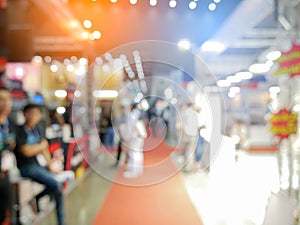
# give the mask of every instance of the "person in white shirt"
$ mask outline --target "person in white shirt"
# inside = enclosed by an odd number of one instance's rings
[[[181,118],[181,125],[182,123],[181,129],[182,141],[183,153],[185,161],[184,170],[185,172],[189,172],[193,171],[194,163],[194,157],[197,144],[199,133],[198,113],[194,110],[193,105],[192,103],[188,103],[186,108],[182,111]]]
[[[140,113],[138,109],[137,108],[136,104],[133,104],[130,111],[128,118],[127,126],[127,130],[126,127],[122,128],[124,135],[122,135],[127,144],[128,155],[127,164],[127,171],[124,172],[123,176],[127,178],[130,178],[140,176],[143,172],[144,154],[143,156],[144,139],[146,136],[146,131],[144,123],[140,118]],[[126,135],[125,133],[126,131],[127,133]]]

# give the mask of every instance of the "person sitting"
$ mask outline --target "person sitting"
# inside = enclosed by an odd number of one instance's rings
[[[48,149],[48,141],[44,137],[41,132],[38,125],[42,117],[42,114],[40,106],[36,104],[28,104],[24,107],[23,112],[25,119],[25,124],[19,127],[17,136],[15,153],[17,161],[17,165],[19,169],[22,176],[27,177],[38,183],[45,185],[45,189],[35,197],[37,209],[39,212],[39,199],[45,195],[52,194],[56,202],[56,210],[58,225],[65,225],[64,204],[63,199],[62,184],[56,178],[51,166],[51,158],[50,153]],[[46,162],[46,167],[41,166],[38,161],[36,157],[40,155],[43,156]]]
[[[9,155],[8,151],[13,151],[15,147],[15,137],[16,135],[15,130],[16,126],[12,121],[8,119],[12,108],[12,98],[10,94],[9,90],[4,87],[0,87],[0,200],[0,225],[6,220],[7,214],[11,214],[12,210],[12,186],[10,182],[8,173],[12,166],[12,162],[7,156]]]

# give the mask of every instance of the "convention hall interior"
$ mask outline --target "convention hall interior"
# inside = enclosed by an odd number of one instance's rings
[[[249,225],[300,225],[300,118],[300,18],[300,0],[87,0],[0,0],[0,203],[1,225]],[[32,175],[26,175],[23,163],[27,156],[60,186],[61,200],[46,183],[41,182]],[[28,143],[30,134],[26,131],[30,118],[27,112],[38,108],[41,116],[36,123],[40,133],[34,143]],[[2,119],[4,105],[1,92],[8,91],[12,104],[6,119]],[[43,145],[48,153],[25,155],[25,146],[35,152],[33,145]],[[15,134],[6,137],[5,121],[15,124]],[[13,144],[6,150],[8,138]],[[21,137],[23,128],[28,139]]]

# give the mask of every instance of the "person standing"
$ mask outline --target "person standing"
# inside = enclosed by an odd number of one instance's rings
[[[124,148],[123,144],[124,140],[122,139],[124,139],[121,134],[123,133],[121,131],[122,127],[126,126],[126,125],[128,118],[128,114],[126,106],[122,105],[120,108],[120,115],[116,118],[116,122],[118,134],[118,147],[117,151],[116,164],[115,162],[114,166],[118,166],[119,165],[122,152],[123,147]]]
[[[197,113],[193,107],[193,103],[188,103],[187,106],[188,107],[183,110],[182,117],[182,145],[184,148],[184,153],[183,151],[185,163],[184,168],[184,172],[192,172],[194,169],[194,159],[199,133],[198,117]]]
[[[104,116],[102,123],[103,127],[105,127],[105,131],[103,139],[103,143],[107,151],[111,153],[114,151],[114,130],[112,125],[111,112],[110,115],[108,115]]]
[[[127,142],[128,154],[127,167],[127,171],[124,172],[123,176],[127,178],[130,178],[140,176],[143,172],[144,154],[143,156],[144,138],[146,138],[146,131],[144,123],[140,118],[140,113],[136,105],[137,104],[133,104],[130,111],[128,121],[128,128],[127,132],[129,133],[128,138],[126,138]],[[127,135],[122,135],[125,136]]]
[[[24,107],[23,112],[25,119],[25,124],[20,127],[17,134],[17,145],[15,151],[17,161],[17,165],[19,169],[22,176],[27,177],[38,183],[45,185],[45,189],[35,197],[37,209],[39,212],[39,199],[46,195],[51,194],[53,195],[56,202],[56,210],[58,225],[65,225],[64,204],[63,198],[62,185],[55,177],[55,175],[52,171],[51,162],[51,158],[50,153],[48,149],[48,142],[42,134],[40,130],[38,125],[42,117],[42,114],[40,106],[35,104],[28,104]],[[42,167],[39,163],[37,159],[37,155],[42,155],[46,162],[46,167]]]
[[[7,119],[11,111],[12,105],[12,101],[11,96],[9,90],[3,87],[0,87],[0,200],[0,224],[4,223],[7,213],[11,212],[12,191],[12,187],[9,181],[8,172],[9,167],[11,162],[7,162],[7,158],[4,155],[6,150],[10,151],[14,150],[15,144],[15,126],[12,122]]]

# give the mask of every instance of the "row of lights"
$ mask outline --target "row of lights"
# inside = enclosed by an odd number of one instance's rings
[[[214,11],[216,9],[217,5],[217,4],[221,2],[221,0],[213,0],[213,2],[209,4],[208,8],[210,11]],[[188,5],[189,9],[193,10],[197,8],[197,6],[198,0],[191,0]],[[169,4],[168,2],[170,8],[176,8],[177,4],[178,1],[174,0],[169,0]],[[149,0],[149,5],[154,7],[155,6],[158,4],[158,0]],[[138,0],[129,0],[130,4],[135,5],[138,3]],[[117,3],[119,1],[117,0],[110,0],[112,4],[113,3]],[[94,2],[97,0],[93,0]]]
[[[96,40],[100,39],[102,35],[100,31],[97,30],[93,31],[89,32],[91,31],[84,30],[81,34],[81,38],[85,40],[89,40],[88,39],[92,40]],[[217,5],[217,4],[221,2],[221,0],[214,0],[208,5],[208,9],[211,11],[213,11],[216,9]],[[90,20],[87,19],[83,21],[83,27],[86,29],[91,29],[93,24],[92,23]],[[189,9],[193,10],[197,8],[197,4],[198,0],[191,0],[188,5]],[[169,7],[171,8],[175,8],[177,5],[177,1],[175,0],[169,0]],[[156,0],[149,0],[150,7],[151,6],[156,6],[158,3],[158,1]],[[78,21],[72,21],[71,26],[75,28],[79,26]],[[130,4],[134,5],[138,3],[138,0],[129,0]],[[113,3],[117,3],[119,1],[117,0],[109,0]],[[92,0],[94,1],[96,0]]]
[[[281,55],[280,51],[275,50],[277,51],[272,51],[267,54],[266,57],[267,61],[264,63],[258,63],[252,64],[249,68],[248,67],[249,71],[239,72],[234,75],[228,76],[226,79],[217,81],[217,85],[220,87],[229,87],[232,83],[236,83],[240,82],[244,80],[248,80],[252,78],[253,76],[253,74],[260,74],[269,72],[271,68],[274,63],[273,61],[274,61],[280,57]]]

